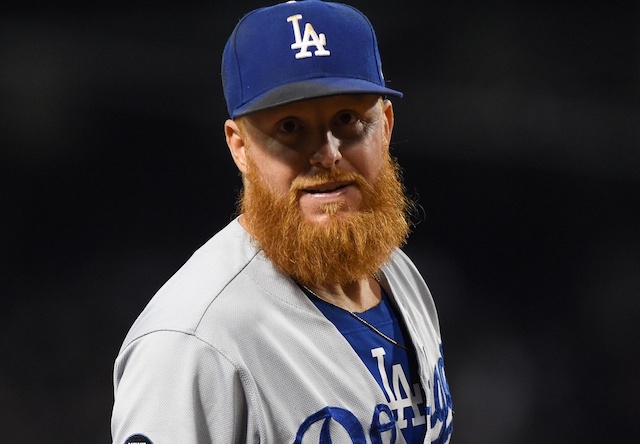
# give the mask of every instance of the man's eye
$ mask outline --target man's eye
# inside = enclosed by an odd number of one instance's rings
[[[336,119],[338,124],[343,125],[350,125],[356,122],[357,122],[358,119],[355,113],[345,111],[338,114]]]
[[[278,126],[279,131],[286,133],[293,133],[300,130],[301,126],[299,122],[298,121],[293,119],[288,119],[290,120],[285,120],[281,122]]]

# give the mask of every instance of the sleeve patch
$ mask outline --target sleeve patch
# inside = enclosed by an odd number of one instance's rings
[[[124,444],[153,444],[151,440],[147,437],[144,435],[140,434],[136,434],[131,436],[125,440]]]

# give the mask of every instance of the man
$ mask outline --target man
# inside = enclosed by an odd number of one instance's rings
[[[251,12],[239,22],[225,46],[222,64],[223,85],[230,118],[223,126],[231,155],[243,177],[240,216],[202,246],[153,298],[126,337],[115,366],[115,399],[112,422],[113,443],[449,443],[452,427],[451,399],[445,376],[438,319],[429,290],[410,260],[399,249],[408,235],[407,211],[410,206],[398,177],[398,167],[388,153],[395,115],[388,97],[402,94],[385,86],[374,31],[365,16],[349,6],[313,0],[289,2]]]

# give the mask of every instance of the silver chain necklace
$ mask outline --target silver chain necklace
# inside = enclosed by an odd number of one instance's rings
[[[406,347],[387,335],[382,332],[377,328],[364,319],[359,316],[354,312],[347,310],[343,309],[348,313],[354,318],[367,327],[375,333],[392,344],[406,351],[408,351]],[[330,302],[326,301],[310,289],[304,285],[300,283],[301,286],[309,293],[320,300],[332,304]]]

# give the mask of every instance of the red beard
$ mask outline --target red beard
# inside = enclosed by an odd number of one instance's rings
[[[261,178],[249,152],[247,154],[248,168],[245,180],[245,186],[239,204],[245,226],[264,253],[280,270],[306,286],[317,287],[332,284],[344,285],[368,277],[375,273],[395,249],[403,245],[410,231],[408,212],[411,204],[404,194],[397,163],[388,155],[376,180],[370,184],[358,173],[347,173],[337,168],[318,175],[294,181],[288,197],[278,197]],[[323,209],[330,219],[322,223],[309,222],[303,215],[300,209],[297,190],[315,180],[321,182],[346,180],[356,182],[363,197],[360,207],[357,211],[345,215],[340,212],[341,206],[337,204],[328,205]]]

